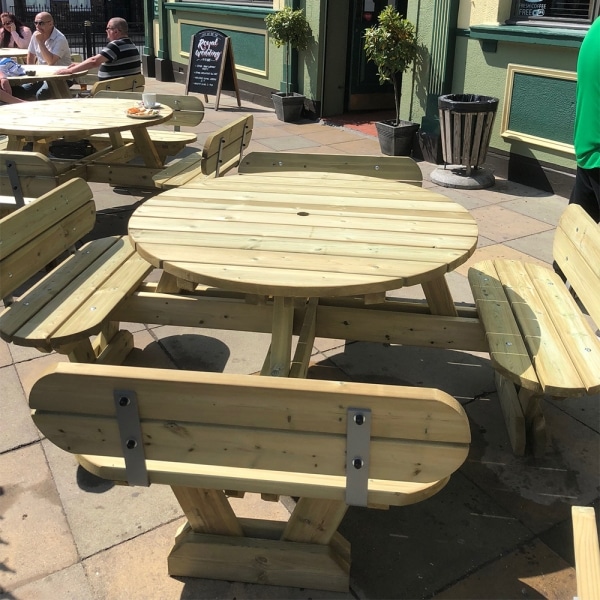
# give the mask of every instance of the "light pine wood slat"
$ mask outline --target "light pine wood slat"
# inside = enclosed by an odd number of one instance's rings
[[[594,508],[588,507],[572,506],[573,535],[574,542],[577,588],[577,596],[579,600],[594,600],[600,597],[600,550]]]
[[[156,385],[175,386],[179,392],[169,400],[168,410],[174,420],[186,420],[192,405],[205,424],[224,425],[234,417],[239,426],[253,427],[257,413],[261,413],[261,426],[281,430],[300,428],[312,432],[330,431],[345,436],[346,426],[339,418],[351,406],[376,409],[371,425],[373,435],[385,437],[409,437],[428,441],[443,440],[459,443],[468,441],[469,435],[463,426],[464,409],[453,398],[438,390],[395,386],[282,378],[262,378],[245,375],[159,370],[137,367],[95,367],[91,369],[75,364],[62,363],[53,367],[53,377],[39,379],[52,399],[37,391],[30,395],[30,407],[42,411],[73,412],[88,415],[110,416],[114,414],[112,392],[114,384],[123,389],[135,388],[144,399],[142,418],[157,419],[165,411],[164,391]],[[77,382],[87,390],[86,399],[83,403]],[[326,424],[313,416],[321,413]],[[394,414],[402,405],[402,417]],[[436,420],[430,419],[431,410],[436,412]],[[281,400],[282,390],[287,401]]]
[[[338,500],[345,500],[346,478],[276,471],[270,472],[253,469],[245,469],[155,461],[146,461],[150,481],[155,484],[176,485],[214,489],[236,490],[250,492]],[[428,499],[444,488],[450,477],[445,478],[432,483],[401,482],[370,479],[369,484],[368,505],[383,505],[406,506]],[[102,478],[122,482],[127,482],[124,459],[87,455],[78,455],[78,461],[88,471]]]
[[[577,370],[564,346],[562,338],[564,332],[557,330],[550,314],[539,295],[524,264],[516,261],[498,261],[496,265],[499,275],[508,291],[511,304],[540,382],[547,393],[562,397],[568,389],[581,393],[585,388]],[[562,285],[558,277],[554,275],[554,284]],[[561,306],[554,303],[554,309],[559,310]]]
[[[30,317],[21,329],[14,332],[12,339],[15,343],[31,346],[52,346],[73,341],[74,337],[95,332],[118,301],[124,297],[123,286],[133,282],[127,276],[127,269],[133,269],[133,281],[140,282],[151,269],[150,265],[138,257],[133,258],[133,262],[126,264],[133,256],[133,250],[127,239],[115,237],[109,247],[84,271],[75,278],[63,278],[60,285],[62,272],[55,272],[54,277],[59,283],[60,293],[52,292],[51,300]],[[96,302],[98,310],[85,310],[87,303],[96,294],[97,299],[103,300]],[[119,286],[112,283],[103,288],[114,274]],[[117,274],[126,263],[122,280]],[[63,335],[57,334],[64,326]],[[72,318],[70,325],[64,325]],[[83,309],[84,314],[76,314]],[[81,327],[78,332],[76,325]]]
[[[410,181],[420,185],[423,176],[417,164],[408,157],[383,157],[336,155],[310,155],[294,153],[254,152],[245,156],[240,164],[239,172],[243,174],[248,173],[262,173],[266,172],[270,175],[279,175],[279,171],[299,171],[303,173],[308,172],[310,177],[318,177],[318,171],[324,171],[331,174],[330,176],[342,178],[345,173],[349,172],[355,175],[361,174],[397,180]]]

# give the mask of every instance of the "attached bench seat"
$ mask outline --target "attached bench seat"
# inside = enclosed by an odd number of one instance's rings
[[[76,165],[62,163],[51,160],[39,152],[11,151],[2,150],[0,154],[0,217],[28,203],[72,178],[84,176],[84,168]]]
[[[94,83],[90,91],[90,96],[94,96],[103,91],[120,91],[143,92],[145,85],[145,78],[143,74],[126,76],[100,80]]]
[[[348,174],[375,177],[408,183],[422,186],[422,174],[418,164],[409,157],[389,156],[351,155],[311,154],[288,152],[251,152],[243,157],[238,169],[239,174],[253,173],[270,174],[275,175],[291,171],[296,172],[300,171],[307,175],[322,172],[328,172],[328,177],[337,176],[342,178],[344,174]]]
[[[497,372],[497,384],[514,451],[522,455],[528,438],[535,453],[541,454],[545,445],[545,425],[539,401],[544,394],[558,398],[600,394],[600,341],[596,334],[600,320],[600,227],[579,206],[569,205],[561,218],[555,235],[553,257],[571,285],[569,289],[554,271],[544,266],[519,261],[499,259],[483,261],[469,269],[468,277],[480,318],[486,332],[491,360]],[[573,298],[572,290],[578,295],[578,302]]]
[[[151,265],[137,255],[127,237],[117,236],[94,240],[82,246],[29,289],[21,292],[20,288],[52,261],[70,249],[94,227],[96,211],[90,186],[81,179],[73,179],[0,220],[0,296],[5,299],[5,309],[0,315],[0,337],[8,342],[37,348],[46,352],[54,350],[69,355],[71,359],[83,362],[103,361],[120,362],[132,347],[131,332],[119,331],[116,323],[107,320],[107,316],[128,295],[132,293],[152,269]],[[93,346],[89,339],[89,335],[100,334]],[[12,296],[19,289],[18,299],[12,303]]]
[[[253,127],[253,115],[247,115],[235,120],[212,134],[206,139],[202,151],[187,156],[169,166],[154,177],[154,181],[157,187],[164,189],[182,186],[207,177],[219,177],[238,166],[245,150],[250,143]]]
[[[437,389],[156,369],[57,363],[34,385],[29,398],[35,424],[48,439],[62,449],[77,454],[81,466],[101,477],[137,485],[159,483],[171,485],[189,521],[179,534],[168,560],[169,574],[343,591],[347,590],[351,548],[336,531],[349,504],[374,507],[401,506],[427,499],[441,489],[466,458],[470,441],[469,421],[459,402]],[[222,490],[301,497],[287,524],[236,517]]]
[[[197,141],[197,135],[193,132],[181,131],[181,127],[195,127],[201,123],[204,117],[204,105],[198,97],[187,95],[157,94],[157,102],[173,109],[173,116],[165,125],[172,126],[174,130],[159,129],[153,126],[147,130],[156,147],[161,160],[165,161],[167,156],[175,156],[187,146]],[[132,104],[142,100],[142,92],[110,91],[102,91],[95,94],[97,98],[114,98],[131,100]],[[90,137],[90,142],[98,149],[110,146],[110,138],[108,134],[97,134]],[[124,143],[134,141],[131,132],[121,132]]]

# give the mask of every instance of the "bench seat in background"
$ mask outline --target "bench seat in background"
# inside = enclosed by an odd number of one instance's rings
[[[163,161],[169,156],[175,156],[187,146],[193,143],[198,139],[193,131],[181,131],[182,126],[192,128],[200,124],[204,117],[204,105],[198,97],[187,95],[157,94],[157,102],[173,109],[173,115],[166,125],[173,126],[172,130],[149,128],[148,132],[157,149],[159,155]],[[141,101],[142,97],[142,92],[110,91],[100,91],[94,95],[100,98],[107,98],[130,99],[134,103]],[[97,134],[90,137],[90,141],[96,148],[101,149],[110,145],[110,139],[108,134]],[[133,138],[130,132],[123,132],[122,137],[125,142],[132,142]]]
[[[219,177],[238,166],[245,150],[250,143],[253,127],[253,115],[247,115],[237,119],[213,133],[206,139],[202,151],[191,154],[168,166],[154,177],[154,181],[157,187],[164,189],[183,186],[189,183],[209,177]]]

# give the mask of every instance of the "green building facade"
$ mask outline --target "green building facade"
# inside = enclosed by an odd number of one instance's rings
[[[270,93],[283,90],[284,52],[270,43],[265,29],[264,16],[286,4],[304,10],[314,36],[307,50],[294,55],[292,63],[293,89],[307,96],[306,112],[316,118],[354,111],[388,109],[393,105],[390,87],[380,85],[373,64],[366,61],[361,43],[364,30],[375,23],[379,13],[389,2],[416,25],[422,52],[414,69],[403,76],[401,117],[422,125],[416,154],[440,163],[437,98],[443,94],[473,94],[496,97],[500,100],[487,159],[497,174],[547,190],[568,195],[575,167],[572,140],[578,48],[591,21],[599,14],[600,0],[579,1],[489,0],[477,3],[466,0],[244,0],[169,1],[147,0],[147,43],[144,53],[144,72],[161,80],[186,82],[191,38],[200,29],[215,28],[230,37],[242,102],[246,100],[271,107]]]

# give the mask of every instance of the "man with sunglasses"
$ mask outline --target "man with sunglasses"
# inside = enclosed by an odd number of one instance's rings
[[[58,74],[70,74],[89,70],[97,67],[99,80],[141,74],[141,61],[138,49],[128,37],[128,24],[125,19],[116,17],[109,20],[106,30],[109,43],[97,54],[79,63],[73,63],[67,68],[59,70]]]
[[[47,12],[42,12],[36,15],[34,23],[36,30],[33,34],[28,49],[27,64],[42,64],[64,66],[71,64],[71,53],[67,39],[55,26],[52,15]],[[36,96],[38,100],[49,99],[50,95],[47,82],[43,81],[23,85],[22,88],[26,96]]]

